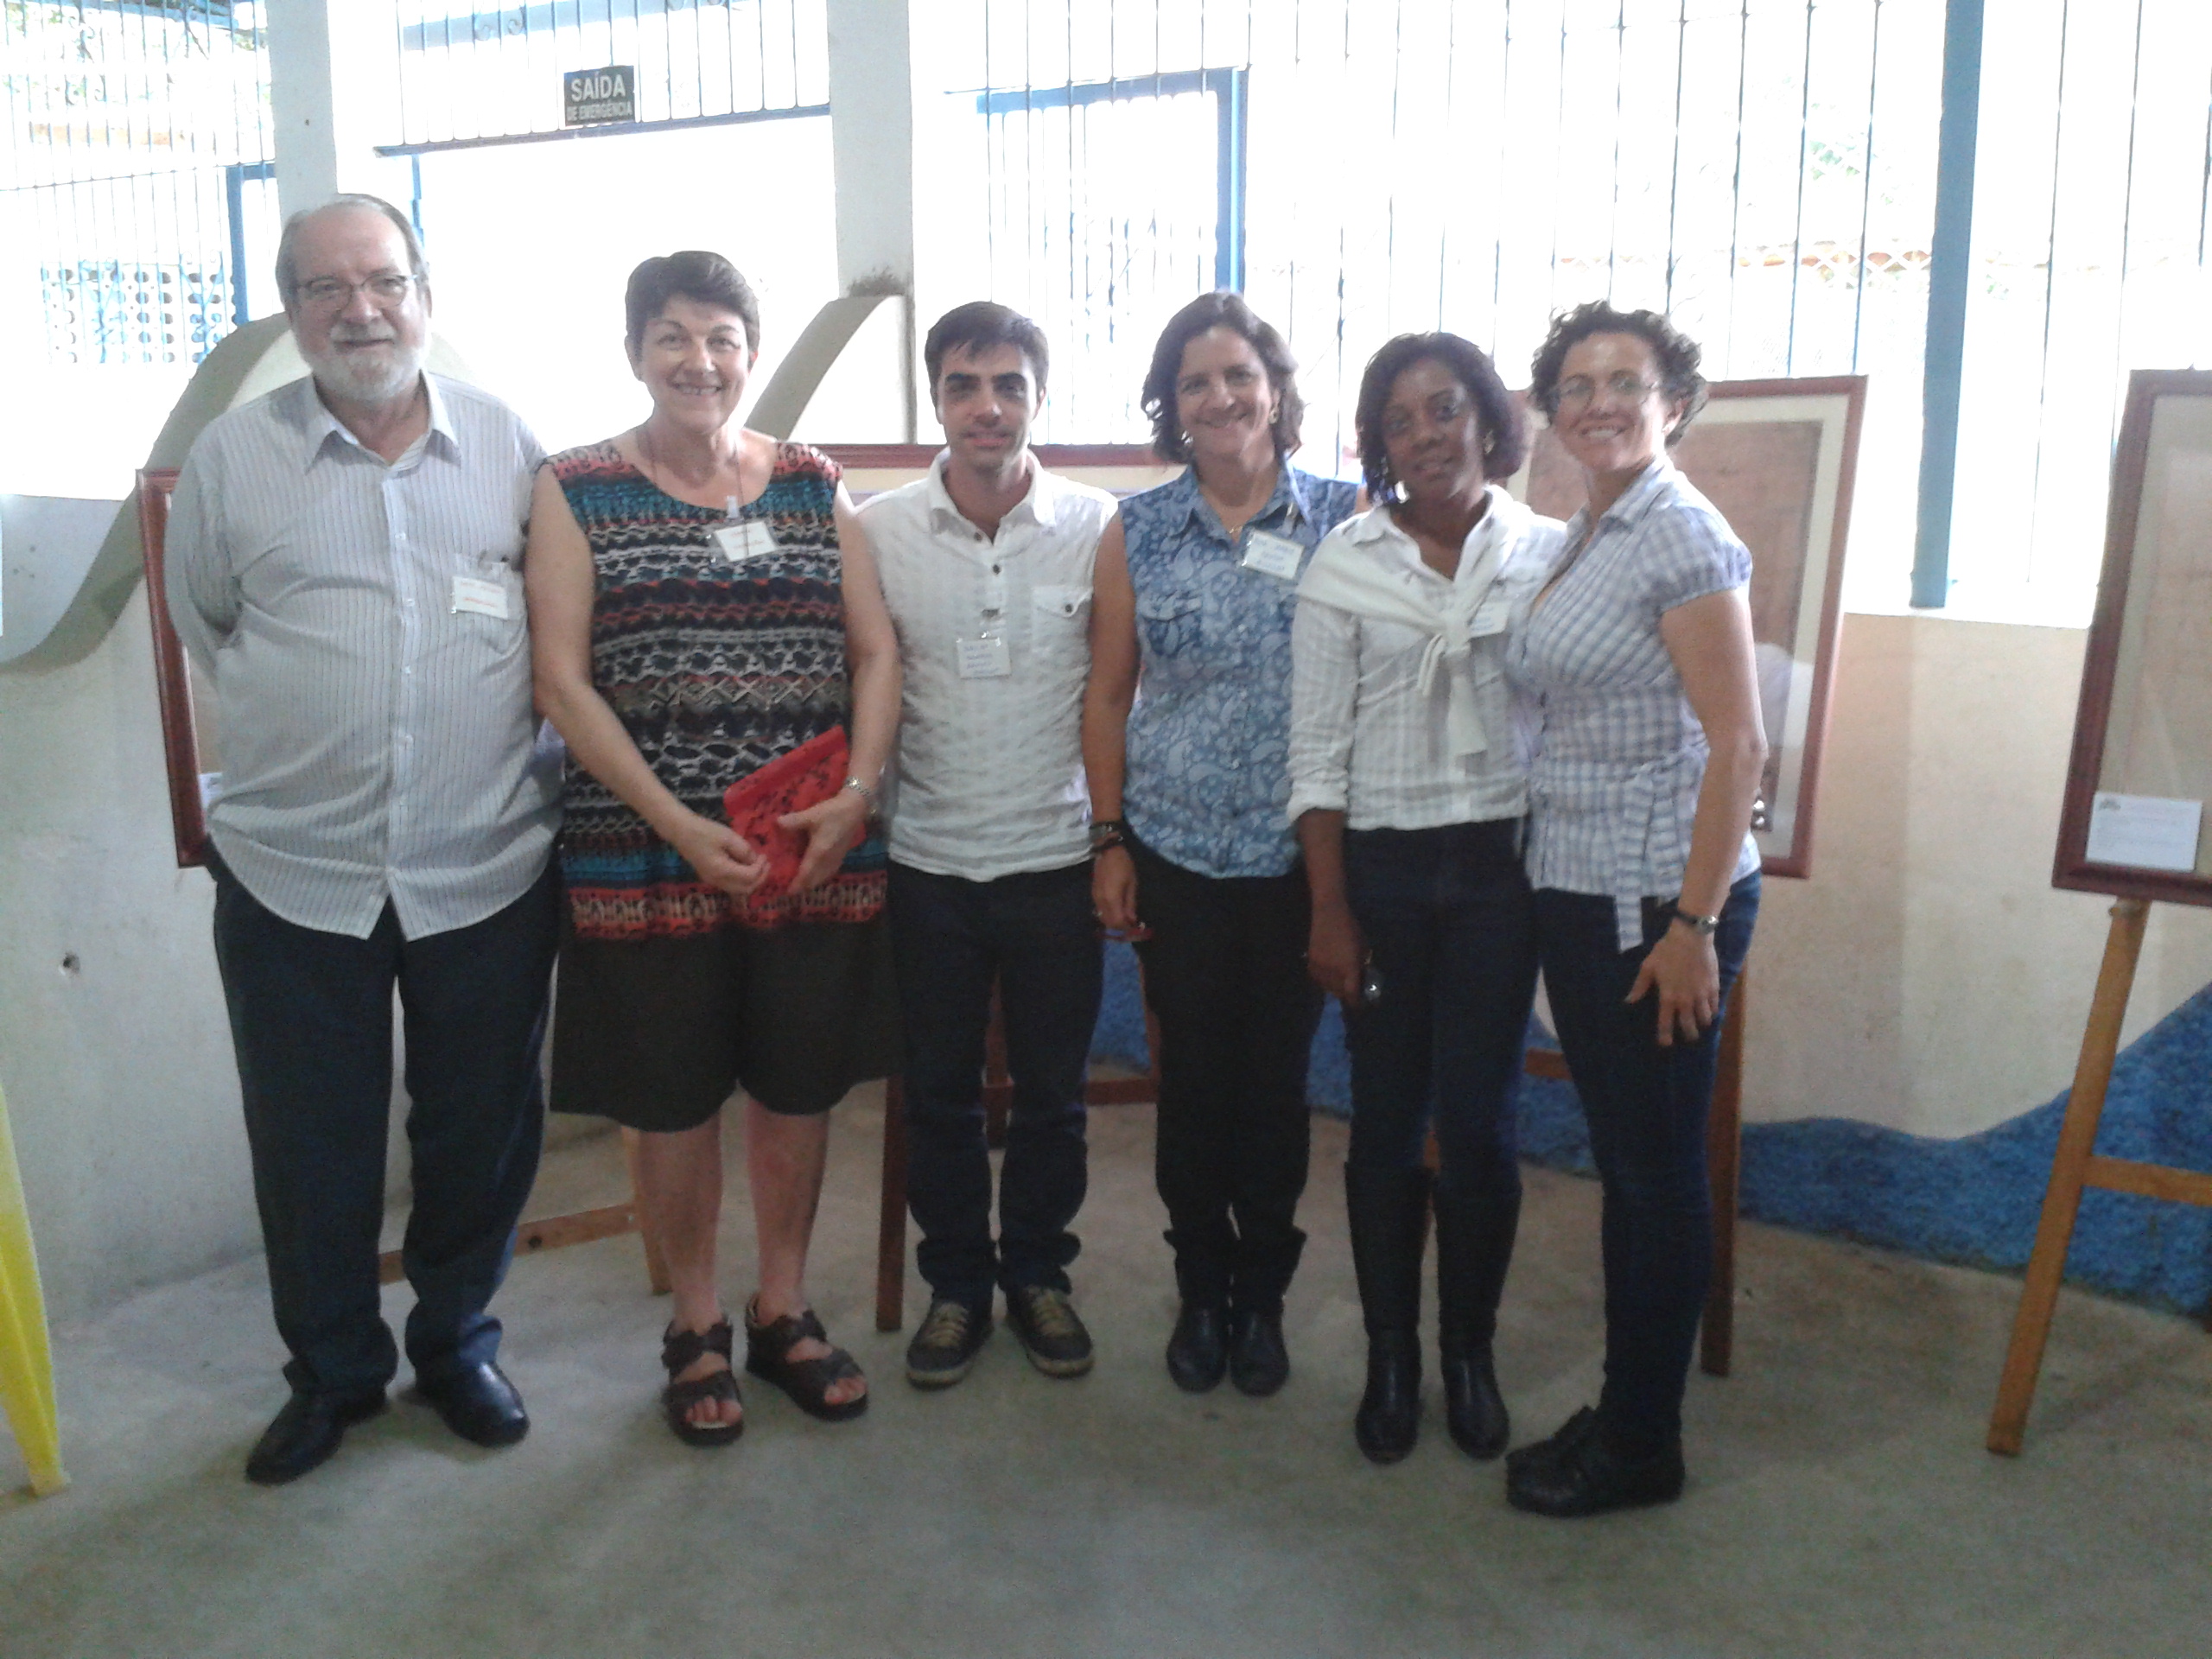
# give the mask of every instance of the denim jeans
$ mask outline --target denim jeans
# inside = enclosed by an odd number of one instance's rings
[[[1065,1269],[1080,1247],[1070,1227],[1087,1190],[1084,1082],[1103,987],[1103,943],[1091,907],[1089,863],[979,881],[924,872],[893,861],[889,868],[888,905],[903,1024],[910,1208],[921,1234],[916,1262],[933,1296],[988,1310],[995,1286],[1070,1287]],[[999,1235],[992,1234],[992,1182],[981,1091],[991,988],[998,983],[1014,1091],[998,1192]]]
[[[1308,1058],[1324,995],[1305,970],[1311,903],[1302,867],[1279,876],[1214,878],[1180,868],[1133,841],[1140,914],[1152,937],[1136,945],[1159,1036],[1155,1180],[1168,1216],[1179,1293],[1185,1300],[1278,1312],[1305,1241],[1294,1218],[1307,1179],[1311,1116],[1306,1095]]]
[[[502,1327],[486,1307],[505,1276],[516,1225],[537,1172],[543,1109],[539,1069],[560,900],[559,874],[551,866],[523,896],[480,923],[413,940],[404,939],[389,904],[367,939],[302,927],[274,914],[217,861],[213,938],[231,1022],[276,1325],[291,1355],[284,1375],[298,1393],[346,1392],[383,1387],[397,1369],[394,1341],[380,1314],[377,1246],[384,1217],[394,985],[403,1013],[413,1195],[402,1262],[417,1300],[406,1322],[405,1349],[417,1376],[431,1379],[495,1357]]]
[[[1603,1191],[1602,1246],[1606,1313],[1605,1376],[1599,1408],[1610,1438],[1630,1455],[1652,1451],[1679,1436],[1681,1402],[1713,1263],[1706,1133],[1722,1024],[1719,1016],[1695,1043],[1657,1044],[1656,993],[1630,1004],[1625,1000],[1646,954],[1671,924],[1674,904],[1647,897],[1643,906],[1643,945],[1624,953],[1618,946],[1614,899],[1546,888],[1535,893],[1538,943],[1547,991],[1561,1046],[1585,1109]],[[1733,886],[1714,939],[1723,1006],[1748,952],[1759,902],[1761,878],[1755,872]]]
[[[1367,1171],[1419,1167],[1432,1121],[1439,1146],[1439,1189],[1476,1205],[1517,1208],[1521,1191],[1515,1112],[1536,970],[1530,894],[1522,868],[1517,818],[1414,830],[1349,830],[1344,840],[1348,896],[1367,945],[1379,998],[1346,1014],[1353,1107],[1349,1163]]]

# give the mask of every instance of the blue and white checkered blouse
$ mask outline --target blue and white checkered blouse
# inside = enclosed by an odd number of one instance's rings
[[[1516,618],[1508,648],[1508,673],[1535,724],[1528,865],[1532,886],[1614,898],[1623,951],[1642,944],[1641,899],[1675,897],[1687,864],[1696,802],[1708,757],[1707,743],[1658,631],[1661,614],[1693,600],[1748,583],[1751,557],[1720,514],[1662,455],[1600,518],[1582,555],[1548,594]],[[1747,830],[1732,880],[1758,869],[1761,855]],[[1569,523],[1565,547],[1574,548],[1587,526],[1586,509]]]
[[[1122,500],[1120,509],[1135,603],[1141,664],[1138,697],[1128,724],[1124,816],[1139,839],[1171,863],[1212,877],[1280,876],[1294,866],[1298,848],[1286,819],[1292,664],[1291,632],[1298,581],[1317,543],[1354,510],[1358,486],[1300,473],[1285,465],[1268,501],[1233,540],[1202,496],[1192,472]],[[1242,564],[1251,528],[1290,538],[1306,549],[1297,570],[1274,575]]]

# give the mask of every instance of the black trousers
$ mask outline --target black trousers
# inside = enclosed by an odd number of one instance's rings
[[[1602,1248],[1605,1294],[1606,1358],[1600,1409],[1610,1434],[1625,1452],[1647,1452],[1679,1435],[1681,1404],[1713,1262],[1706,1131],[1726,1001],[1751,944],[1760,898],[1760,877],[1756,872],[1735,884],[1722,910],[1715,940],[1722,995],[1721,1013],[1695,1043],[1656,1043],[1656,995],[1624,1001],[1648,951],[1671,924],[1673,904],[1649,897],[1643,901],[1643,944],[1625,952],[1619,948],[1612,899],[1542,888],[1534,896],[1543,975],[1560,1040],[1586,1115],[1603,1192]]]
[[[891,863],[887,897],[904,1036],[909,1205],[920,1232],[916,1266],[935,1297],[988,1309],[995,1285],[1070,1288],[1065,1269],[1080,1248],[1071,1227],[1087,1190],[1084,1083],[1103,988],[1103,950],[1084,864],[977,882]],[[999,1236],[992,1238],[992,1179],[981,1092],[991,986],[998,982],[1014,1092],[998,1189]]]
[[[417,1301],[406,1323],[405,1351],[418,1377],[432,1377],[495,1357],[502,1327],[486,1309],[511,1258],[513,1232],[537,1174],[544,1109],[538,1068],[558,920],[559,876],[551,865],[522,897],[479,924],[406,941],[389,903],[367,939],[299,926],[269,911],[217,861],[213,938],[232,1027],[276,1325],[291,1357],[284,1374],[304,1394],[382,1388],[397,1372],[396,1344],[381,1316],[377,1256],[384,1212],[395,986],[403,1011],[413,1196],[402,1257]]]
[[[1305,969],[1311,902],[1302,867],[1276,877],[1213,878],[1184,869],[1133,842],[1140,914],[1152,936],[1135,946],[1144,969],[1145,992],[1160,1033],[1155,1179],[1168,1215],[1179,1292],[1185,1300],[1278,1311],[1305,1242],[1294,1217],[1307,1178],[1311,1122],[1306,1092],[1309,1052],[1324,999]]]

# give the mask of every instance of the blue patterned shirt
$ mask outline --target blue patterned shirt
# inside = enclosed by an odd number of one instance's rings
[[[1292,626],[1298,582],[1316,543],[1355,510],[1357,485],[1302,474],[1285,465],[1268,502],[1236,537],[1229,537],[1192,473],[1123,500],[1120,509],[1135,595],[1140,655],[1139,694],[1128,726],[1123,814],[1138,838],[1170,862],[1211,877],[1282,875],[1296,864],[1297,845],[1287,821]],[[1290,538],[1303,549],[1297,570],[1279,576],[1243,565],[1252,530]]]

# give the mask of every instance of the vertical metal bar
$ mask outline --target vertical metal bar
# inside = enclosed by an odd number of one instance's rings
[[[1948,556],[1955,488],[1963,356],[1971,274],[1973,197],[1976,162],[1984,0],[1946,0],[1942,106],[1939,130],[1935,229],[1931,241],[1929,295],[1923,384],[1923,429],[1911,603],[1918,608],[1942,608],[1949,589]]]
[[[1395,0],[1390,115],[1390,145],[1383,174],[1390,181],[1385,194],[1385,256],[1383,264],[1384,331],[1386,335],[1395,332],[1395,245],[1399,100],[1403,60],[1403,0]]]
[[[1868,276],[1869,231],[1875,157],[1875,121],[1880,66],[1880,29],[1883,0],[1873,0],[1870,47],[1870,67],[1862,174],[1862,210],[1856,269],[1852,350],[1850,362],[1851,372],[1857,373],[1859,368],[1864,306]]]
[[[1608,232],[1607,302],[1611,303],[1614,296],[1616,282],[1620,186],[1621,135],[1624,111],[1625,54],[1625,0],[1619,0],[1614,32],[1616,47],[1616,98]]]
[[[231,257],[232,264],[233,327],[243,327],[250,320],[249,297],[245,267],[246,250],[244,219],[245,165],[234,162],[225,168],[226,207],[228,210]]]
[[[1801,73],[1800,156],[1793,232],[1788,322],[1785,336],[1784,376],[1794,374],[1797,303],[1803,263],[1802,258],[1804,212],[1810,147],[1809,115],[1812,51],[1815,0],[1806,0],[1804,46]]]
[[[423,158],[419,152],[410,156],[410,218],[419,241],[423,244],[427,253],[429,237],[423,208],[424,196],[423,176]]]
[[[1456,28],[1458,8],[1446,10],[1446,36],[1445,58],[1446,91],[1442,129],[1446,153],[1452,149],[1452,130],[1457,80]],[[1446,277],[1450,266],[1449,242],[1452,215],[1446,214],[1439,229],[1436,330],[1444,330],[1447,301]]]
[[[1731,200],[1732,211],[1727,298],[1727,322],[1725,335],[1724,372],[1733,372],[1733,338],[1738,279],[1741,260],[1741,221],[1743,194],[1743,161],[1748,75],[1748,28],[1750,0],[1741,0],[1739,13],[1738,101]]]
[[[1499,59],[1497,101],[1496,105],[1497,159],[1493,178],[1504,177],[1507,136],[1510,122],[1510,78],[1513,41],[1512,0],[1505,0],[1503,18],[1503,40]],[[1493,248],[1492,302],[1489,346],[1494,357],[1499,348],[1499,319],[1503,307],[1502,281],[1504,215],[1493,215]]]
[[[1567,6],[1561,3],[1557,83],[1558,95],[1554,134],[1554,193],[1558,189],[1563,162],[1568,28]],[[1554,207],[1551,216],[1551,232],[1546,309],[1557,309],[1557,283],[1559,259],[1559,217],[1554,194]]]
[[[2205,261],[2208,225],[2212,223],[2212,88],[2209,88],[2206,103],[2207,119],[2202,182],[2200,191],[2200,221],[2196,257],[2201,276]]]
[[[2134,59],[2132,75],[2127,156],[2123,188],[2119,290],[2115,306],[2113,360],[2116,365],[2126,362],[2125,329],[2132,264],[2133,175],[2139,123],[2139,100],[2145,9],[2144,0],[2137,0]],[[2121,410],[2115,405],[2109,417],[2108,444],[2114,438]]]
[[[2060,182],[2069,47],[2070,40],[2070,0],[2061,6],[2058,69],[2050,174],[2051,192],[2045,264],[2046,283],[2044,321],[2039,350],[2036,442],[2031,474],[2029,569],[2032,572],[2034,559],[2033,532],[2034,508],[2038,500],[2047,424],[2044,411],[2048,390],[2057,267],[2056,236],[2060,208]]]
[[[1688,11],[1688,0],[1681,0],[1677,25],[1676,83],[1669,181],[1668,232],[1664,271],[1663,308],[1669,315],[1672,313],[1677,257],[1678,209]]]
[[[396,73],[396,99],[401,142],[414,143],[417,136],[409,119],[410,67],[405,45],[405,7],[396,0],[393,6],[394,45]]]
[[[1206,78],[1215,82],[1217,134],[1217,194],[1215,284],[1217,288],[1242,292],[1246,283],[1245,254],[1248,149],[1247,111],[1249,69],[1208,71]]]

